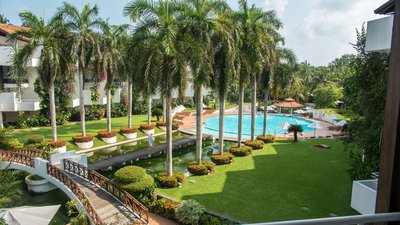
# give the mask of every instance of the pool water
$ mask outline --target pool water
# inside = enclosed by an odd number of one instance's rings
[[[307,127],[314,122],[298,116],[287,115],[277,114],[268,114],[267,119],[267,134],[275,135],[278,134],[283,134],[287,131],[280,127],[286,122],[289,124],[297,124],[302,126],[304,132],[316,130],[313,128]],[[232,115],[224,115],[224,137],[236,137],[238,128],[238,114]],[[206,134],[218,135],[219,129],[219,116],[206,118],[205,123],[203,130]],[[243,116],[242,129],[242,133],[244,137],[251,137],[251,115],[247,114]],[[263,130],[263,114],[256,114],[255,134],[258,135],[262,134]]]

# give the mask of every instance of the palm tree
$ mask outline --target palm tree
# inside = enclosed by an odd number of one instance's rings
[[[111,133],[111,91],[115,75],[119,71],[119,67],[123,67],[122,56],[123,56],[124,40],[127,36],[126,31],[129,25],[116,25],[112,26],[105,22],[101,25],[102,31],[102,35],[100,39],[101,59],[100,59],[102,71],[106,74],[107,81],[105,87],[107,99],[107,131]]]
[[[300,133],[303,132],[303,127],[302,129],[301,125],[293,124],[292,123],[288,129],[288,133],[292,133],[293,131],[294,137],[294,142],[297,142],[298,140],[298,133],[302,134]]]
[[[48,90],[49,94],[50,108],[50,118],[53,142],[57,140],[56,114],[55,95],[54,97],[55,82],[58,77],[65,75],[69,73],[68,69],[70,60],[69,56],[66,52],[69,48],[65,38],[67,35],[67,31],[63,23],[62,19],[58,16],[53,17],[46,23],[31,12],[24,12],[19,14],[23,22],[30,24],[30,29],[22,29],[17,31],[10,36],[9,39],[14,41],[18,39],[25,38],[28,40],[26,45],[17,50],[13,58],[13,68],[14,72],[22,73],[26,73],[26,65],[36,50],[40,50],[40,63],[38,69],[39,78],[43,87]]]
[[[241,63],[242,67],[246,63],[246,70],[243,70],[243,74],[241,74],[241,78],[246,79],[250,77],[252,99],[251,110],[251,139],[254,140],[255,134],[256,105],[257,85],[258,77],[264,67],[271,65],[271,62],[274,57],[276,44],[282,40],[281,35],[276,31],[282,27],[282,23],[276,16],[275,11],[267,11],[265,12],[253,5],[249,8],[248,5],[247,0],[239,0],[239,10],[234,17],[237,28],[240,32],[240,50],[242,55],[241,60],[245,61]],[[239,97],[240,99],[243,93],[239,89]],[[241,117],[242,112],[239,112],[239,117]],[[241,107],[239,107],[239,111],[241,111]],[[241,124],[239,124],[240,128],[241,131]]]
[[[132,39],[133,45],[140,54],[137,65],[137,73],[143,75],[143,80],[147,78],[151,81],[153,86],[159,86],[162,97],[165,98],[166,106],[166,130],[167,152],[167,159],[166,172],[168,176],[172,176],[172,126],[171,109],[172,91],[178,88],[183,89],[186,82],[186,77],[188,73],[186,56],[183,54],[186,52],[185,43],[182,39],[183,37],[179,31],[179,25],[175,18],[176,8],[168,1],[162,1],[154,2],[151,0],[135,0],[124,7],[124,14],[130,17],[132,21],[137,23]]]
[[[264,96],[264,106],[263,131],[263,135],[264,137],[267,133],[267,111],[269,96],[270,82],[271,74],[274,74],[274,69],[282,60],[286,63],[291,65],[295,65],[296,61],[296,57],[293,51],[289,49],[283,48],[277,48],[276,50],[275,60],[272,60],[272,64],[268,67],[264,67],[263,71],[261,74],[261,83],[263,88]]]
[[[74,6],[64,1],[62,8],[61,6],[58,10],[58,14],[63,17],[67,25],[72,33],[70,37],[73,41],[73,45],[70,54],[74,59],[73,59],[76,63],[79,76],[80,115],[81,121],[81,130],[82,136],[86,136],[85,118],[84,97],[83,91],[84,87],[84,81],[86,74],[95,54],[96,38],[94,31],[97,28],[102,24],[101,20],[97,18],[98,14],[98,9],[96,5],[91,8],[88,4],[83,7],[81,12]]]
[[[8,18],[7,18],[2,14],[0,14],[0,23],[6,24],[10,24],[8,23],[10,22]]]
[[[209,86],[210,78],[213,73],[212,67],[213,63],[213,51],[211,39],[213,33],[221,28],[221,22],[218,18],[218,16],[223,10],[230,8],[225,1],[219,0],[185,0],[182,5],[178,3],[178,7],[181,7],[182,10],[178,18],[182,28],[182,34],[187,36],[193,44],[188,54],[190,67],[193,78],[193,85],[195,90],[196,104],[196,134],[197,138],[196,143],[196,162],[200,165],[202,158],[202,131],[203,123],[202,119],[203,101],[203,87]]]

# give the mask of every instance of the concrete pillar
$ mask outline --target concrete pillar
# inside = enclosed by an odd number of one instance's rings
[[[0,129],[3,129],[4,127],[3,122],[3,118],[1,110],[0,113]]]
[[[47,177],[47,164],[50,162],[46,160],[41,158],[35,158],[34,160],[34,164],[35,172],[36,174],[42,177]]]

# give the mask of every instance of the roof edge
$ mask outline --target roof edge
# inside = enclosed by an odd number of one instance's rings
[[[395,8],[395,6],[396,0],[389,0],[389,1],[385,3],[378,8],[374,10],[374,13],[377,14],[385,15],[388,14],[392,14],[394,12]]]

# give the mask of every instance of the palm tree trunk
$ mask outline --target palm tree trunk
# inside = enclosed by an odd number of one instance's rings
[[[172,154],[172,127],[171,108],[171,101],[170,97],[166,97],[165,99],[166,123],[166,133],[167,153],[167,161],[166,170],[167,176],[172,176],[173,174]]]
[[[151,110],[152,106],[152,101],[151,94],[148,98],[148,124],[151,124],[152,118],[152,114]]]
[[[252,84],[251,91],[252,98],[251,109],[251,138],[252,142],[254,140],[255,132],[256,115],[257,111],[256,106],[256,94],[257,96],[256,89],[256,78],[254,73],[251,77],[251,86]]]
[[[239,148],[241,146],[242,138],[242,129],[243,111],[243,107],[244,89],[242,82],[239,82],[239,96],[238,117],[238,144]]]
[[[197,97],[196,104],[196,138],[197,136],[196,145],[196,159],[195,159],[198,164],[200,164],[202,159],[202,118],[203,102],[202,89],[202,85],[199,85],[199,87],[196,87],[196,99]]]
[[[163,121],[165,121],[166,117],[165,119],[166,115],[166,98],[163,98]]]
[[[110,132],[111,132],[111,89],[110,89],[105,90],[107,91],[107,119],[107,131]]]
[[[1,110],[0,113],[0,129],[3,129],[4,127],[3,120],[3,116]]]
[[[128,128],[131,128],[132,126],[132,85],[131,78],[129,78],[128,81]]]
[[[57,131],[56,116],[55,103],[54,86],[54,82],[51,81],[49,85],[49,93],[50,111],[50,118],[52,134],[52,139],[53,141],[57,141]]]
[[[269,93],[268,92],[268,88],[265,88],[264,91],[264,110],[263,127],[263,136],[266,136],[267,132],[267,113],[268,101],[268,97]]]
[[[84,100],[84,96],[83,91],[84,83],[82,69],[79,73],[79,92],[80,106],[80,110],[81,128],[81,132],[82,136],[86,136],[85,119],[85,115]]]
[[[297,136],[297,132],[294,132],[294,142],[297,142],[298,140]]]
[[[220,110],[219,115],[219,153],[222,154],[224,150],[224,124],[225,106],[225,92],[220,95],[219,104],[220,104],[219,109]]]

